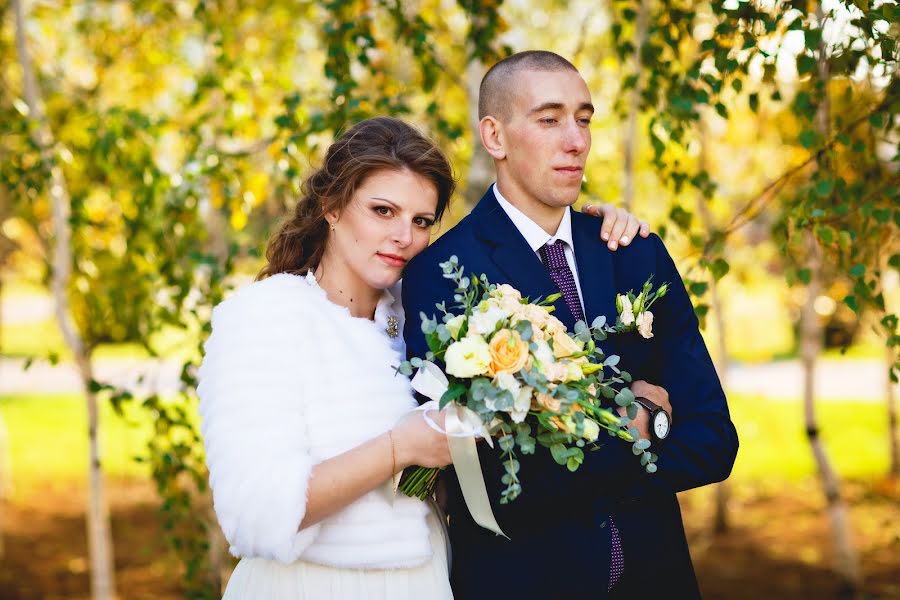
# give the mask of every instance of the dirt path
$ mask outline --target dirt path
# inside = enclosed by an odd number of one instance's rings
[[[709,533],[711,488],[683,494],[681,500],[695,565],[705,600],[816,599],[842,598],[837,581],[829,570],[829,537],[820,494],[812,483],[738,493],[732,504],[733,530],[719,538]],[[89,600],[89,585],[82,513],[83,489],[59,487],[29,496],[27,500],[6,507],[3,529],[7,552],[0,562],[0,597],[4,600]],[[180,567],[163,544],[152,487],[146,482],[112,481],[110,487],[119,596],[126,600],[174,600],[180,597]],[[900,598],[900,485],[865,486],[847,485],[853,523],[866,581],[858,599],[883,600]]]

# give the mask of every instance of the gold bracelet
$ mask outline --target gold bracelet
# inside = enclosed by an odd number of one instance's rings
[[[395,475],[397,471],[396,465],[395,448],[394,441],[392,435],[392,430],[389,430],[388,433],[391,449],[391,461],[392,465],[391,478]]]

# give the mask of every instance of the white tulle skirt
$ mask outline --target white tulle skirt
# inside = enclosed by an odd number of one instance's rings
[[[447,551],[445,532],[433,510],[428,512],[428,522],[433,558],[419,567],[391,569],[356,569],[336,568],[300,561],[289,564],[258,558],[242,558],[236,567],[228,583],[223,600],[325,600],[452,600],[452,593],[449,583]]]

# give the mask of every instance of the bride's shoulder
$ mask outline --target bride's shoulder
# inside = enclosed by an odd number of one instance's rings
[[[303,277],[286,273],[281,273],[242,286],[214,308],[213,315],[213,323],[232,317],[273,319],[290,312],[295,318],[298,312],[307,313],[315,311],[318,304],[316,290],[312,288]]]

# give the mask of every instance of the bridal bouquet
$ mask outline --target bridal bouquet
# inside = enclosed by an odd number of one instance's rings
[[[652,314],[646,318],[648,305],[666,293],[666,285],[653,292],[649,280],[640,294],[621,295],[617,323],[609,326],[602,315],[589,326],[580,320],[570,333],[561,321],[551,314],[559,293],[532,303],[509,285],[491,285],[484,276],[467,276],[455,257],[441,264],[444,277],[456,282],[455,297],[459,311],[451,312],[442,304],[437,307],[444,314],[440,320],[420,314],[429,351],[424,359],[416,357],[402,363],[397,370],[407,376],[419,369],[412,386],[437,401],[433,409],[453,408],[446,414],[449,424],[451,415],[462,437],[480,436],[493,447],[495,437],[505,469],[500,503],[514,501],[522,491],[517,454],[533,454],[539,445],[547,449],[557,463],[575,472],[583,462],[586,449],[595,448],[602,431],[631,444],[633,452],[648,472],[656,472],[656,456],[648,451],[650,440],[640,439],[636,428],[628,426],[638,410],[628,386],[631,376],[618,367],[619,356],[607,356],[596,346],[610,334],[635,329],[649,335]],[[432,493],[439,469],[419,467],[405,473],[398,488],[407,495],[423,499]],[[603,399],[627,409],[628,418],[600,405]],[[631,309],[623,315],[622,297]],[[432,361],[444,362],[443,372]],[[416,381],[428,378],[428,386]]]

